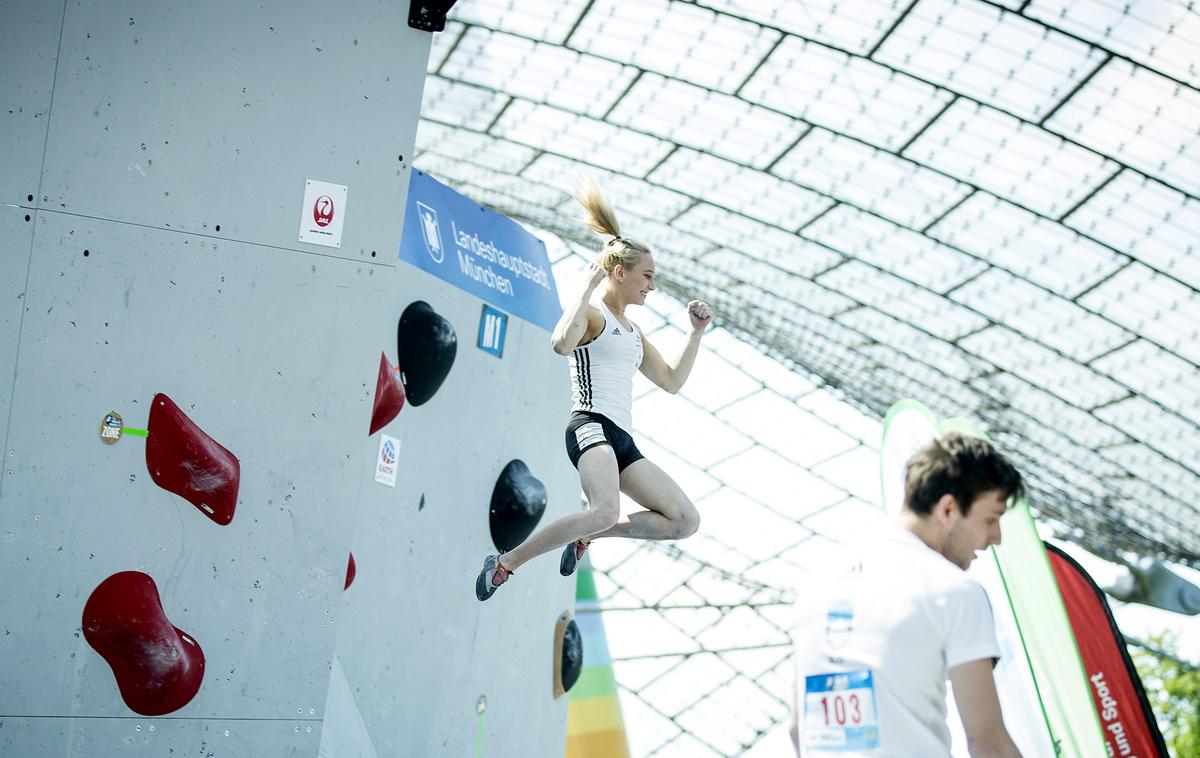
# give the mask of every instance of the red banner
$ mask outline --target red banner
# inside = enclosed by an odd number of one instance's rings
[[[1056,547],[1046,544],[1047,551],[1078,645],[1111,756],[1115,758],[1168,758],[1168,753],[1139,677],[1126,649],[1124,641],[1102,592],[1075,561]]]

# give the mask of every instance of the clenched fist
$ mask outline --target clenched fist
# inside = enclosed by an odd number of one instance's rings
[[[711,321],[713,315],[712,308],[700,300],[693,300],[688,303],[688,312],[692,327],[694,331],[703,331]]]

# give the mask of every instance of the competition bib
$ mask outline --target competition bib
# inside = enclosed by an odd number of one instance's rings
[[[803,735],[805,749],[816,751],[861,751],[880,748],[880,741],[873,674],[868,668],[853,671],[813,675],[805,677],[805,693]]]

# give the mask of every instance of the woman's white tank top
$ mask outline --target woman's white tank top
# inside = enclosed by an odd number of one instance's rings
[[[587,411],[604,415],[632,436],[632,379],[643,358],[643,350],[641,336],[637,329],[625,329],[601,299],[596,305],[605,319],[605,324],[599,335],[590,342],[575,349],[569,357],[573,404],[572,411]]]

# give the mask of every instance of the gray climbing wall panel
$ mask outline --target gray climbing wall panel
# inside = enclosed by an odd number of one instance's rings
[[[377,0],[248,3],[127,0],[72,3],[66,16],[42,190],[45,207],[262,244],[295,248],[305,179],[317,179],[350,187],[342,247],[318,248],[324,254],[383,261],[399,237],[402,218],[397,209],[405,192],[430,36],[406,27],[408,2]]]
[[[32,206],[37,196],[61,29],[65,2],[52,0],[6,0],[3,7],[3,20],[0,27],[0,106],[0,203]]]
[[[406,407],[382,432],[400,440],[396,489],[370,481],[361,494],[353,548],[358,576],[345,595],[338,628],[337,656],[372,742],[367,747],[327,744],[322,758],[354,758],[372,755],[456,756],[481,754],[495,758],[560,755],[566,746],[566,701],[552,699],[553,635],[557,616],[574,605],[575,582],[559,576],[557,552],[529,562],[496,596],[481,604],[473,597],[474,579],[486,554],[493,552],[488,517],[492,488],[506,463],[522,459],[547,488],[548,504],[541,525],[580,509],[579,483],[563,449],[563,428],[570,405],[566,360],[551,350],[547,331],[512,317],[502,360],[475,347],[482,302],[403,263],[398,271],[396,315],[412,300],[422,299],[453,324],[459,343],[454,367],[435,396],[422,406]],[[480,719],[475,707],[481,694],[487,699],[480,746]],[[374,437],[366,447],[373,458],[379,445]]]
[[[430,36],[406,27],[407,4],[380,0],[235,2],[19,2],[7,4],[0,32],[0,161],[0,438],[6,440],[0,506],[0,661],[0,756],[317,755],[347,558],[354,528],[379,351],[394,338],[394,266]],[[82,608],[99,582],[120,571],[142,571],[154,579],[167,619],[199,642],[206,658],[206,676],[193,700],[162,718],[139,717],[119,695],[111,667],[83,638]],[[151,481],[145,460],[147,440],[128,435],[110,447],[97,439],[100,420],[114,409],[129,427],[146,428],[152,397],[168,394],[197,425],[236,455],[242,468],[235,518],[225,527]],[[337,249],[296,242],[307,178],[349,186],[343,241]]]
[[[17,354],[19,329],[23,310],[25,281],[30,256],[35,218],[32,209],[0,204],[0,268],[0,425],[0,444],[7,444],[7,425]],[[0,472],[0,493],[2,493],[7,476]],[[7,459],[7,447],[0,447]]]

